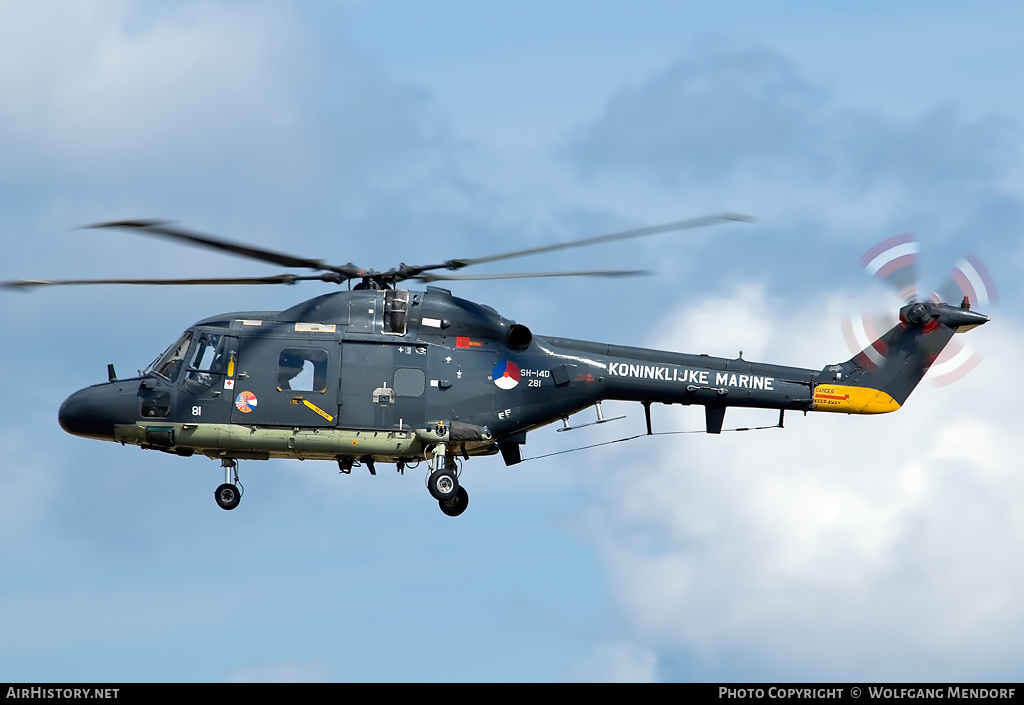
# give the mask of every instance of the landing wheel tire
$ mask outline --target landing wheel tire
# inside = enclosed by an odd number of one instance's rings
[[[447,500],[439,500],[439,506],[441,510],[445,515],[453,517],[459,516],[465,511],[468,506],[469,500],[468,493],[463,486],[459,486],[455,495]]]
[[[218,505],[225,510],[231,510],[238,506],[241,498],[241,493],[236,485],[226,483],[220,485],[215,491],[215,499]]]
[[[443,469],[432,472],[428,479],[428,489],[431,495],[439,501],[447,500],[456,496],[459,486],[457,478],[453,471],[447,469]]]

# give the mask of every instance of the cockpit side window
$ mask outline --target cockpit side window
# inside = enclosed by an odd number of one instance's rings
[[[279,358],[278,377],[278,391],[304,391],[326,393],[327,387],[328,365],[329,359],[327,351],[319,349],[295,348],[286,348],[281,351]]]
[[[190,362],[186,379],[187,386],[194,387],[211,387],[215,381],[215,376],[224,374],[226,369],[228,356],[225,349],[227,338],[220,333],[200,332],[196,344],[190,357]]]
[[[209,370],[214,360],[214,355],[217,336],[210,336],[204,333],[200,336],[192,362],[189,369],[206,371]]]

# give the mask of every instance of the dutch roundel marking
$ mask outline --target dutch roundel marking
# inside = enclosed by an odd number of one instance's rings
[[[249,413],[257,406],[258,402],[255,394],[248,391],[242,391],[236,398],[235,405],[238,410],[244,413]]]
[[[511,390],[517,386],[521,378],[521,372],[519,367],[514,363],[510,361],[500,361],[494,367],[492,371],[492,378],[495,385],[504,390]]]

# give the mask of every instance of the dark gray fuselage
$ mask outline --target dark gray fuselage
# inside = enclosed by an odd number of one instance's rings
[[[211,317],[194,325],[143,377],[94,386],[72,396],[61,409],[61,424],[72,433],[186,454],[198,451],[212,457],[274,457],[418,459],[437,438],[460,444],[462,454],[496,453],[500,443],[524,443],[525,433],[606,399],[707,406],[709,432],[719,431],[726,406],[807,410],[813,408],[815,381],[821,371],[540,336],[498,314],[493,308],[454,297],[446,290],[429,286],[425,292],[366,289],[322,295],[281,312],[243,312]]]

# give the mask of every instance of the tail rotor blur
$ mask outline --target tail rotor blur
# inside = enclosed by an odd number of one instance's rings
[[[882,282],[897,293],[904,302],[913,301],[918,295],[920,244],[912,233],[905,233],[884,240],[867,251],[859,260],[862,266],[868,274]]]
[[[984,307],[997,300],[997,291],[992,277],[980,259],[970,254],[958,260],[946,284],[924,297],[920,288],[919,269],[920,244],[912,233],[905,233],[884,240],[867,251],[859,261],[865,271],[899,296],[906,304],[923,301],[960,305],[969,309],[974,306]],[[878,338],[898,321],[893,314],[866,313],[858,316],[852,316],[843,321],[844,338],[851,351],[865,367],[879,368],[885,364],[888,355],[883,342]],[[981,354],[959,336],[955,336],[931,365],[927,376],[934,386],[944,386],[960,379],[981,363]]]

